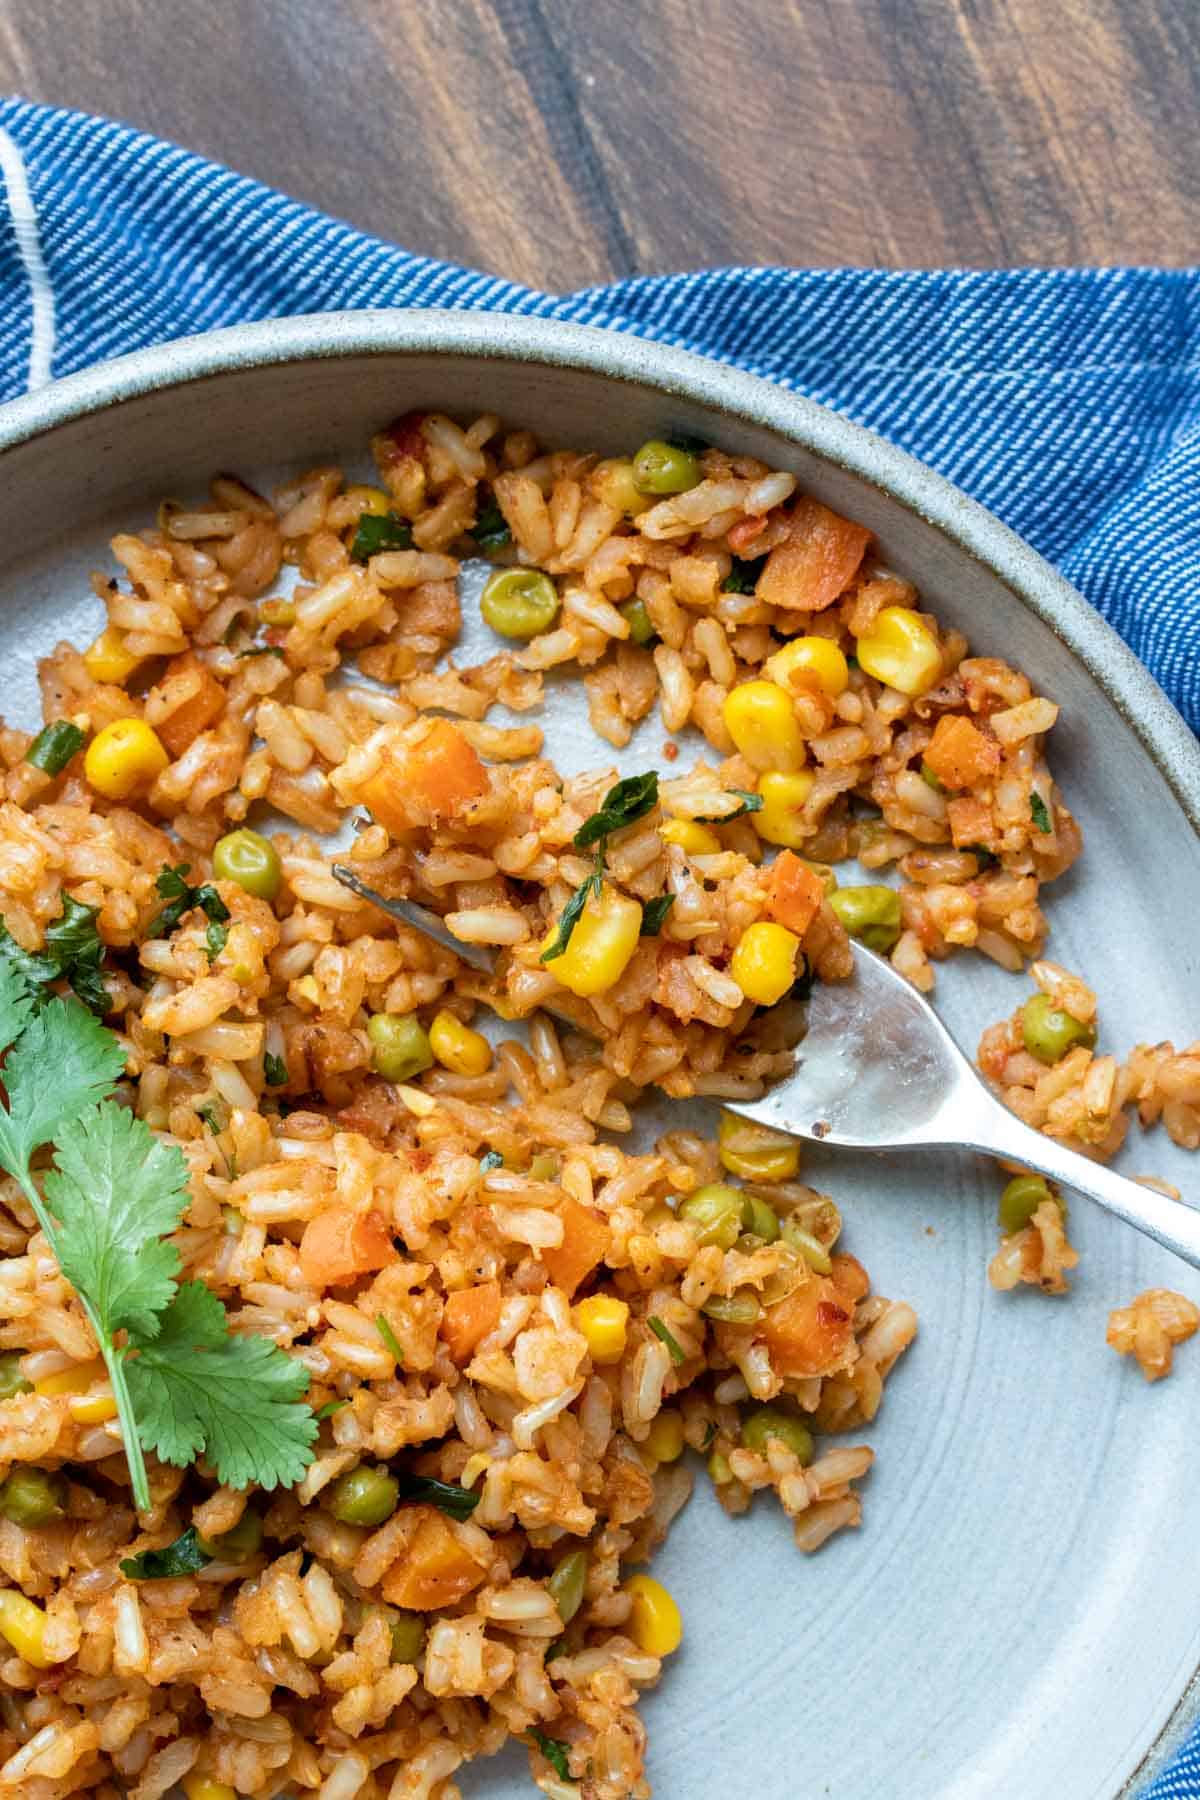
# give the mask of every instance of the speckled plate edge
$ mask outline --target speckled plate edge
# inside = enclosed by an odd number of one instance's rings
[[[295,362],[367,356],[394,358],[435,355],[522,362],[582,370],[700,404],[734,419],[774,431],[902,504],[1002,582],[1079,660],[1118,710],[1147,752],[1192,826],[1200,834],[1200,744],[1148,671],[1086,600],[1021,538],[945,478],[876,434],[823,406],[755,375],[624,333],[512,315],[402,309],[327,313],[251,323],[182,339],[97,365],[0,407],[0,455],[85,415],[99,413],[138,396],[238,370]],[[1200,1716],[1200,1667],[1192,1673],[1161,1733],[1113,1800],[1128,1800],[1167,1763]]]

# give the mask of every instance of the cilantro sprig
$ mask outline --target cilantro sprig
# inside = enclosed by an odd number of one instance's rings
[[[74,1001],[56,997],[37,1008],[38,991],[12,959],[0,956],[0,1049],[7,1106],[0,1106],[0,1164],[17,1182],[66,1278],[75,1286],[109,1374],[138,1511],[149,1510],[150,1494],[143,1451],[182,1467],[202,1453],[230,1487],[294,1485],[310,1461],[318,1424],[301,1399],[309,1383],[306,1369],[266,1339],[232,1336],[222,1302],[199,1282],[179,1286],[180,1258],[170,1239],[188,1204],[188,1168],[178,1147],[166,1144],[112,1096],[125,1067],[120,1040]],[[54,1163],[37,1177],[32,1167],[35,1153],[53,1144]]]

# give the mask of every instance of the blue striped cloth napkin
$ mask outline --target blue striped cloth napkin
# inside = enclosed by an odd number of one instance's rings
[[[411,306],[510,311],[607,327],[712,355],[804,393],[883,433],[960,484],[1057,564],[1126,639],[1196,730],[1200,716],[1200,271],[1133,269],[998,272],[735,269],[629,279],[560,297],[400,250],[166,143],[104,120],[14,100],[0,102],[0,174],[8,204],[0,212],[0,400],[122,352],[240,321],[343,308]],[[1141,1799],[1200,1800],[1200,1733]]]

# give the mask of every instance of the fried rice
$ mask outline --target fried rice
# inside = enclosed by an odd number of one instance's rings
[[[152,1508],[138,1516],[90,1325],[13,1180],[0,1191],[0,1351],[19,1354],[20,1389],[0,1403],[0,1477],[34,1466],[66,1477],[62,1509],[37,1528],[0,1516],[0,1572],[44,1614],[39,1667],[13,1650],[0,1665],[0,1797],[158,1800],[181,1783],[194,1800],[454,1800],[458,1768],[521,1738],[536,1785],[554,1800],[648,1796],[638,1702],[673,1647],[668,1602],[633,1580],[689,1497],[695,1451],[730,1514],[770,1487],[807,1552],[858,1521],[872,1450],[856,1442],[917,1325],[911,1307],[873,1293],[832,1200],[801,1181],[791,1144],[728,1116],[719,1142],[681,1122],[643,1149],[629,1148],[645,1095],[738,1101],[789,1070],[798,1028],[795,999],[763,1005],[734,976],[751,928],[776,923],[794,943],[789,981],[844,979],[852,958],[829,864],[899,872],[891,960],[922,989],[953,950],[972,947],[1013,971],[1044,950],[1040,888],[1072,864],[1081,840],[1044,757],[1057,710],[1024,676],[937,623],[860,528],[797,492],[795,478],[752,459],[694,447],[690,485],[655,498],[630,488],[629,464],[540,446],[528,431],[425,412],[405,415],[373,440],[377,486],[312,468],[267,497],[223,474],[198,505],[164,500],[155,525],[113,539],[117,576],[95,576],[103,630],[88,650],[61,643],[40,667],[44,716],[94,734],[133,718],[155,733],[164,763],[123,801],[98,793],[82,751],[57,775],[31,765],[29,733],[1,732],[0,909],[14,945],[38,953],[67,896],[95,912],[129,1106],[187,1161],[190,1202],[175,1240],[185,1273],[220,1295],[235,1333],[264,1335],[304,1365],[321,1433],[301,1484],[272,1494],[222,1488],[207,1465],[150,1464]],[[574,841],[614,786],[603,745],[623,750],[656,709],[666,736],[655,803],[604,842],[605,889],[660,918],[603,985],[569,984],[545,948],[596,864]],[[1173,1135],[1198,1136],[1194,1067],[1142,1050],[1094,1108],[1095,1060],[1052,1093],[998,1027],[983,1064],[1023,1116],[1107,1149],[1126,1101],[1165,1108]],[[480,556],[551,580],[557,613],[546,629],[469,667],[448,660],[461,628],[460,565]],[[801,637],[846,659],[840,687],[800,667],[783,679],[805,780],[767,808],[773,752],[731,728],[736,694]],[[266,824],[283,876],[273,900],[217,876],[229,924],[216,954],[200,910],[153,937],[164,869],[211,883],[213,850],[246,821]],[[448,1017],[453,1025],[509,1020],[495,1049],[385,1079],[370,1020]],[[374,1527],[337,1518],[329,1497],[359,1467],[400,1469],[470,1495],[466,1513],[404,1503]],[[354,819],[346,860],[373,889],[432,907],[461,943],[497,951],[493,977],[365,902],[334,878],[329,839]],[[554,684],[582,680],[597,751],[590,772],[559,778],[535,716]],[[243,1547],[185,1576],[129,1580],[119,1564],[192,1528]],[[746,1210],[736,1242],[712,1241],[685,1202],[736,1174]],[[925,659],[919,682],[873,676],[867,646],[894,632]],[[790,859],[810,872],[799,912],[772,873]],[[766,1436],[747,1421],[769,1403],[792,1427]],[[674,772],[684,729],[705,740],[694,767]]]

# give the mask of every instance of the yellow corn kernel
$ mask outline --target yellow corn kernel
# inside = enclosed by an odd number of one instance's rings
[[[721,853],[722,846],[716,834],[698,821],[671,818],[659,826],[659,835],[665,842],[677,845],[690,855],[711,855]]]
[[[794,933],[774,922],[758,921],[746,930],[737,944],[730,962],[729,972],[746,997],[759,1005],[770,1006],[780,1000],[793,985],[800,942]]]
[[[82,1395],[106,1376],[107,1372],[103,1361],[99,1356],[86,1363],[72,1365],[39,1380],[34,1385],[35,1392],[41,1396],[56,1397],[64,1395]]]
[[[140,788],[148,786],[170,764],[168,753],[152,728],[138,718],[125,718],[116,721],[103,728],[92,741],[85,754],[84,771],[89,784],[99,793],[110,799],[124,800]]]
[[[632,462],[625,459],[609,459],[596,465],[591,477],[591,489],[603,503],[628,517],[633,517],[655,504],[657,496],[643,493],[637,488]]]
[[[606,991],[617,983],[638,946],[643,911],[640,904],[606,882],[599,897],[590,897],[572,932],[567,949],[563,953],[544,964],[561,984],[580,997],[589,997]],[[559,933],[557,924],[547,935],[541,947],[543,953],[550,948]]]
[[[811,770],[799,770],[794,772],[770,771],[762,775],[758,784],[763,806],[750,817],[757,833],[764,841],[794,850],[801,847],[807,834],[801,829],[800,815],[811,791],[815,777]]]
[[[230,1785],[203,1774],[193,1773],[182,1778],[181,1786],[187,1800],[238,1800],[237,1791]]]
[[[618,1362],[625,1351],[629,1308],[625,1302],[613,1296],[595,1295],[580,1302],[572,1311],[577,1330],[586,1338],[593,1363],[610,1364]]]
[[[642,1447],[657,1463],[672,1463],[682,1455],[685,1443],[683,1421],[679,1412],[665,1409],[654,1418]]]
[[[71,1395],[68,1404],[68,1412],[74,1421],[81,1424],[95,1424],[107,1422],[117,1416],[118,1408],[112,1393],[103,1389],[93,1393]]]
[[[790,698],[774,681],[756,680],[735,687],[727,694],[723,707],[724,722],[739,752],[758,770],[798,770],[804,765],[806,751]]]
[[[365,515],[384,516],[391,510],[394,503],[390,495],[381,488],[356,484],[346,487],[343,498],[361,503],[360,517]]]
[[[45,1669],[52,1665],[45,1651],[46,1615],[42,1609],[14,1588],[0,1590],[0,1633],[24,1661],[34,1668]]]
[[[800,1157],[799,1145],[794,1140],[747,1119],[722,1110],[719,1124],[718,1141],[720,1163],[728,1172],[750,1181],[769,1182],[789,1180],[797,1173]]]
[[[802,636],[788,643],[765,662],[762,673],[786,691],[792,689],[792,674],[805,673],[814,677],[822,690],[830,697],[835,699],[843,693],[849,682],[849,671],[846,658],[841,649],[829,639],[815,636]]]
[[[320,1006],[320,990],[315,977],[309,974],[294,981],[291,986],[291,993],[293,998],[301,1000],[315,1007]]]
[[[92,680],[107,684],[122,685],[143,659],[127,650],[124,633],[109,624],[83,654],[83,662]]]
[[[666,1588],[650,1575],[638,1574],[628,1578],[623,1588],[633,1601],[628,1629],[633,1641],[645,1654],[664,1658],[678,1648],[683,1636],[682,1620],[678,1607]]]
[[[890,605],[880,611],[870,632],[857,640],[857,655],[860,666],[875,679],[909,696],[918,696],[933,686],[941,671],[942,657],[934,634],[919,615],[911,609]]]
[[[291,599],[273,598],[260,602],[259,613],[261,620],[268,625],[277,627],[295,624],[296,616],[295,604]]]
[[[445,1068],[460,1075],[477,1076],[487,1072],[492,1062],[492,1051],[487,1039],[481,1034],[465,1025],[451,1012],[444,1010],[438,1012],[429,1028],[429,1044],[435,1058]]]

